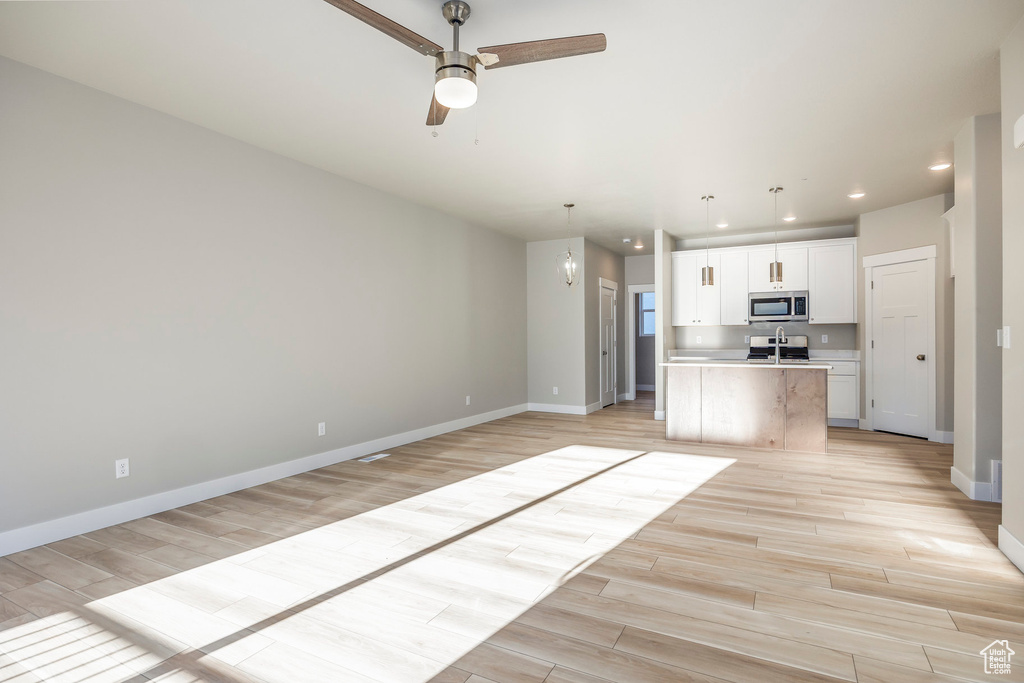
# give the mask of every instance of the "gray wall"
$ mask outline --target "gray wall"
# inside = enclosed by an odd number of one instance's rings
[[[616,303],[616,370],[617,394],[626,391],[627,360],[625,350],[627,296],[624,257],[589,241],[585,241],[584,264],[586,351],[586,405],[600,402],[600,277],[618,284]]]
[[[655,281],[655,259],[654,255],[641,255],[639,256],[628,256],[624,258],[625,266],[625,275],[626,285],[643,284],[653,284]]]
[[[778,323],[760,322],[747,325],[713,326],[697,326],[675,327],[675,349],[686,349],[692,351],[727,349],[747,349],[749,344],[744,337],[750,335],[774,335]],[[809,350],[816,353],[831,350],[852,350],[857,348],[857,326],[853,324],[814,325],[794,322],[782,324],[787,335],[807,335]],[[821,342],[821,335],[828,335],[828,343]],[[702,339],[697,343],[697,336]]]
[[[1003,477],[1003,525],[1019,542],[1024,543],[1024,431],[1021,427],[1021,419],[1024,414],[1024,326],[1024,306],[1020,303],[1024,288],[1024,270],[1019,263],[1024,251],[1024,192],[1024,150],[1012,149],[1013,125],[1024,112],[1024,19],[1014,29],[1001,48],[1000,57],[1002,97],[1002,182],[1003,230],[1002,243],[1003,265],[1003,325],[1010,326],[1016,337],[1010,348],[1002,351],[1002,375],[1003,427],[1002,431]]]
[[[0,449],[5,467],[0,480],[0,532],[523,402],[526,398],[526,268],[524,243],[15,62],[0,58],[0,350]],[[115,481],[114,459],[131,457],[131,477]],[[315,436],[319,421],[327,422],[327,437]]]
[[[1001,394],[1001,358],[994,331],[1001,326],[1002,309],[1001,202],[1001,181],[1000,114],[969,118],[955,138],[955,243],[955,346],[956,350],[954,406],[956,418],[954,442],[954,467],[971,481],[991,482],[991,461],[1000,459],[1002,435]]]
[[[532,241],[526,245],[527,259],[527,311],[528,399],[530,403],[561,405],[580,407],[585,406],[586,391],[585,338],[585,293],[586,263],[584,262],[584,278],[579,285],[570,288],[558,281],[555,265],[555,257],[566,250],[567,240]],[[584,239],[574,238],[569,243],[573,251],[584,257]],[[559,395],[553,395],[553,387],[558,387]]]
[[[952,206],[953,195],[939,195],[861,215],[858,222],[858,348],[865,349],[865,299],[863,258],[872,255],[936,244],[936,309],[935,313],[936,339],[936,428],[941,431],[953,431],[953,333],[954,329],[953,282],[949,274],[949,254],[947,229],[942,214]],[[866,414],[864,403],[867,399],[865,388],[866,372],[861,372],[862,415]]]

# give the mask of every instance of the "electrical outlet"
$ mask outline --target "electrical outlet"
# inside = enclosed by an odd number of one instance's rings
[[[466,404],[467,406],[471,405],[471,399],[470,395],[467,395],[466,398]]]
[[[326,432],[326,424],[325,422],[321,422],[319,423],[318,424],[318,436],[325,436]]]
[[[696,339],[696,344],[702,344],[702,336],[697,336]]]
[[[828,335],[826,334],[822,334],[821,337],[821,341],[824,345],[828,343]]]
[[[122,478],[130,476],[129,459],[125,458],[126,459],[120,459],[115,461],[115,478]]]
[[[558,395],[558,387],[556,386],[554,387],[553,388],[553,395]]]
[[[750,335],[745,335],[744,339],[744,343],[750,344]]]

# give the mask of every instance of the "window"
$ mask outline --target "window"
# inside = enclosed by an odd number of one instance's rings
[[[655,336],[655,296],[654,292],[643,292],[638,295],[640,303],[638,309],[640,336]]]

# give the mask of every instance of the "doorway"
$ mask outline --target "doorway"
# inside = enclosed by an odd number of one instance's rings
[[[866,257],[865,264],[867,415],[870,429],[936,440],[935,423],[935,277],[934,246]]]
[[[655,320],[654,309],[654,294],[655,288],[653,284],[628,285],[627,335],[626,342],[627,366],[627,383],[625,395],[628,400],[636,400],[636,391],[654,391],[656,367],[654,349]]]
[[[616,325],[617,283],[601,278],[599,282],[600,290],[600,376],[601,406],[605,407],[616,403],[617,395],[616,375],[617,371],[616,344]]]

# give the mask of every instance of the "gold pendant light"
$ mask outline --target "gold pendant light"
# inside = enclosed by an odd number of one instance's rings
[[[781,286],[783,279],[783,264],[779,261],[778,256],[778,193],[784,190],[781,186],[778,186],[768,189],[774,196],[774,208],[775,250],[774,260],[770,265],[770,272],[769,274],[770,282],[775,283]]]
[[[701,198],[706,204],[706,263],[701,272],[702,286],[714,286],[714,270],[709,263],[709,241],[710,219],[710,211],[709,206],[710,200],[714,199],[714,195],[706,195]]]
[[[567,209],[567,251],[560,254],[555,258],[557,275],[560,283],[565,285],[570,288],[577,285],[582,275],[582,270],[579,266],[579,260],[578,255],[574,254],[571,249],[571,210],[574,206],[573,202],[562,205]]]

